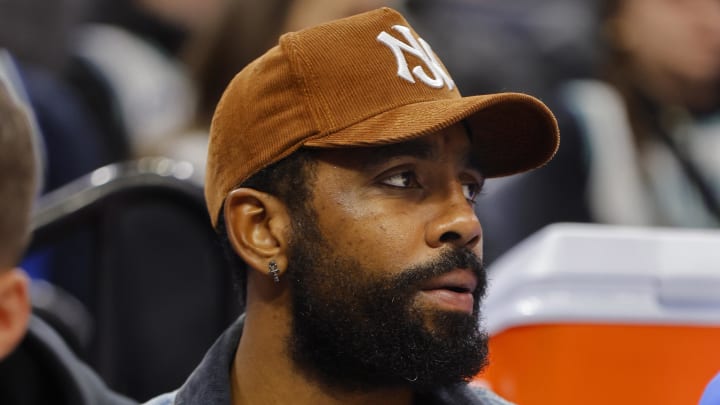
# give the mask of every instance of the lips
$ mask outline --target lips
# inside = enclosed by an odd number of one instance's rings
[[[469,270],[463,269],[457,269],[427,281],[421,287],[421,293],[425,299],[429,300],[435,305],[442,307],[446,309],[471,313],[473,310],[474,299],[473,294],[478,284],[478,280],[474,273]]]

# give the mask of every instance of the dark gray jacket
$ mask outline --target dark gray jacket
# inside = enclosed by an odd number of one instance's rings
[[[230,389],[230,371],[237,346],[241,336],[245,316],[241,316],[215,343],[198,366],[183,385],[176,391],[159,396],[149,401],[144,405],[228,405],[232,404]],[[486,389],[460,384],[454,386],[443,388],[424,396],[421,402],[428,405],[442,405],[446,404],[461,405],[469,404],[488,405],[512,405]]]
[[[54,330],[37,317],[32,317],[27,334],[16,350],[0,363],[0,405],[15,405],[54,404],[61,405],[130,405],[138,403],[111,391],[97,375],[75,355]]]

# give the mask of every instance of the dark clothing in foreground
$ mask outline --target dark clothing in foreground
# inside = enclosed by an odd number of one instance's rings
[[[244,316],[241,316],[216,342],[208,352],[200,364],[190,376],[183,386],[174,392],[165,394],[151,400],[145,405],[228,405],[232,404],[230,372],[237,347],[242,334]],[[416,403],[439,405],[447,404],[460,405],[467,404],[490,405],[511,405],[493,393],[483,388],[469,386],[465,384],[459,384],[453,386],[439,389],[427,394],[418,396]]]
[[[38,318],[34,317],[30,321],[28,332],[18,348],[0,363],[0,404],[25,405],[39,404],[76,405],[130,405],[136,402],[112,392],[94,372],[77,358],[54,330]]]

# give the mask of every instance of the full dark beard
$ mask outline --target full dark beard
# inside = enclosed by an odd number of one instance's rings
[[[334,255],[319,233],[314,221],[303,221],[301,231],[290,248],[290,267],[287,274],[291,284],[293,318],[292,333],[289,343],[290,354],[298,367],[321,384],[352,391],[401,386],[409,386],[421,391],[469,380],[485,366],[487,359],[487,336],[479,328],[479,303],[484,293],[487,278],[478,259],[469,249],[447,250],[436,260],[384,277],[365,269],[355,260]],[[420,308],[414,305],[414,300],[420,290],[419,285],[428,280],[457,268],[469,268],[477,275],[479,283],[474,295],[474,314]]]

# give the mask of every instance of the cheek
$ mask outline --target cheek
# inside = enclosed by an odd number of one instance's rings
[[[344,198],[328,199],[325,204],[318,204],[318,219],[321,230],[327,242],[338,254],[351,257],[357,260],[365,266],[371,268],[401,268],[413,263],[409,258],[417,254],[416,250],[423,244],[422,229],[416,218],[407,213],[396,210],[391,210],[385,205],[379,206],[366,201],[361,204],[350,202],[351,199],[346,196]]]

